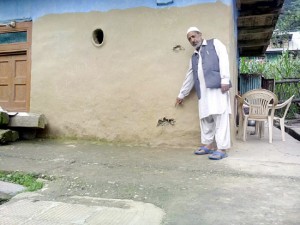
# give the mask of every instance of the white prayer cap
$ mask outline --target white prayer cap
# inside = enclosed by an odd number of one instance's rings
[[[200,30],[196,27],[191,27],[187,30],[187,34],[190,32],[200,32]]]

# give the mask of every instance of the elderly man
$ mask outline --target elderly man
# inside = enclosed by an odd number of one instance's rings
[[[199,112],[201,135],[201,141],[204,146],[202,146],[194,152],[197,155],[202,155],[209,154],[208,158],[214,160],[219,160],[227,157],[226,149],[231,148],[229,115],[231,111],[229,89],[231,85],[230,84],[229,64],[228,55],[225,45],[221,43],[218,39],[214,39],[206,40],[202,38],[202,34],[198,28],[194,27],[190,27],[187,32],[187,38],[190,43],[195,49],[194,53],[190,61],[190,66],[176,101],[175,106],[182,104],[184,99],[190,92],[194,86],[198,97]]]

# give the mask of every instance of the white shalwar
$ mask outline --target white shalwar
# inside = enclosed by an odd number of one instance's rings
[[[229,92],[223,93],[221,92],[221,88],[211,89],[213,88],[206,88],[203,72],[202,65],[202,61],[201,54],[199,54],[198,73],[199,80],[200,82],[201,98],[198,102],[199,113],[201,133],[201,142],[206,145],[211,144],[215,139],[218,149],[227,149],[231,147],[230,137],[230,133],[229,114],[231,114],[230,97]],[[218,39],[214,39],[214,44],[217,54],[219,58],[219,64],[222,84],[229,84],[230,76],[229,69],[229,65],[228,54],[226,48]],[[190,62],[189,69],[186,76],[179,94],[178,98],[182,99],[188,95],[193,87],[194,83],[192,65],[191,60]],[[202,45],[206,45],[207,43],[205,39]]]

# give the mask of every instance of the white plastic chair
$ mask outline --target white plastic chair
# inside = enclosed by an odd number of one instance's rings
[[[281,116],[283,117],[275,116],[274,115],[274,120],[277,121],[279,121],[280,125],[280,127],[282,135],[282,141],[285,141],[285,128],[284,124],[285,118],[289,109],[290,106],[293,98],[294,98],[294,95],[289,98],[289,99],[284,102],[280,104],[278,104],[275,106],[275,110],[281,109],[285,107],[285,110],[283,115]]]
[[[276,95],[272,92],[268,90],[264,89],[254,89],[256,90],[251,90],[243,94],[241,99],[243,103],[249,107],[249,114],[244,114],[243,123],[243,141],[246,141],[246,132],[248,121],[249,120],[253,120],[258,122],[258,127],[256,127],[260,138],[262,137],[263,127],[263,122],[267,121],[268,122],[269,132],[269,143],[272,143],[272,133],[274,115],[275,107],[278,103],[278,99]]]

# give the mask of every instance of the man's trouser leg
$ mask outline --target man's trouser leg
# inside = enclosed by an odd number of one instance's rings
[[[225,113],[217,115],[215,115],[216,129],[215,138],[217,145],[218,149],[228,149],[231,147],[230,134],[230,124],[229,115],[226,111]]]
[[[230,133],[229,114],[226,112],[222,114],[212,115],[211,115],[200,120],[201,134],[201,142],[206,145],[211,144],[215,139],[218,149],[227,149],[231,147],[230,137]]]
[[[201,137],[201,142],[206,145],[208,145],[214,142],[215,130],[215,125],[214,121],[213,116],[210,116],[200,119]]]

